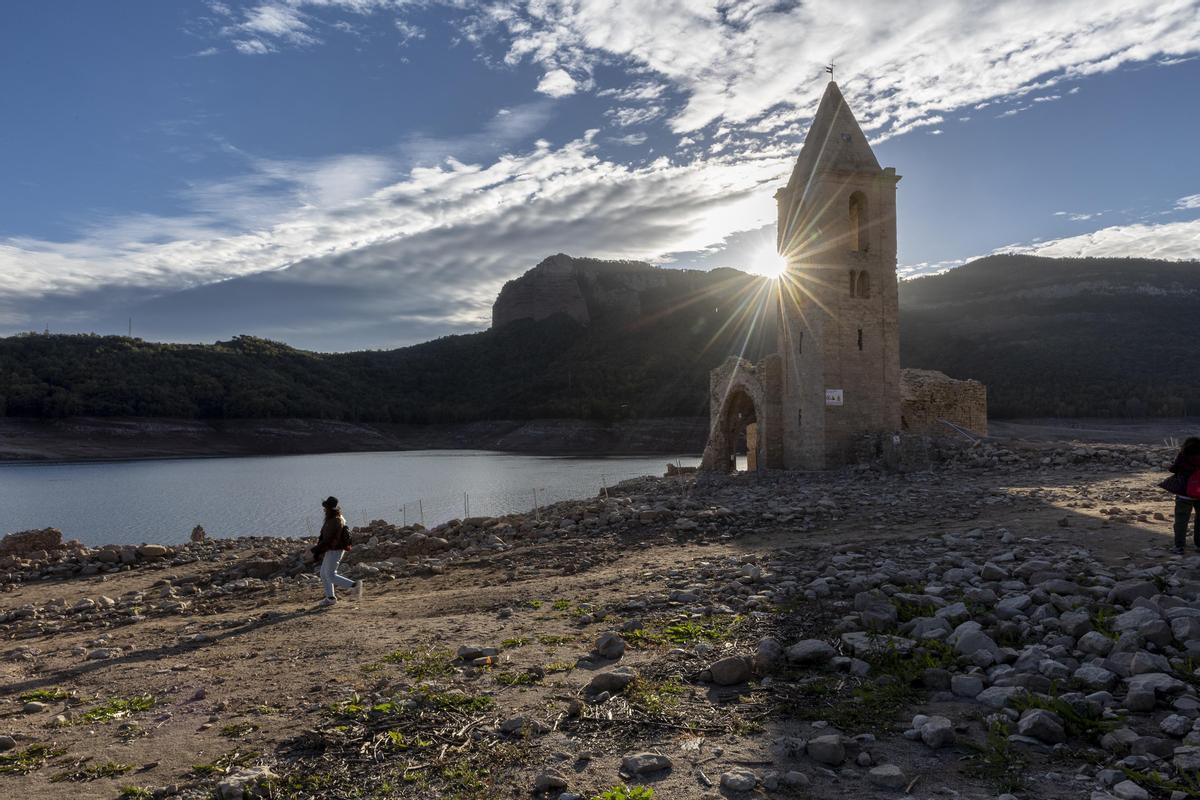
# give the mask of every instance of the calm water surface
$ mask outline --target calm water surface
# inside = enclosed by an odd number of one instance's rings
[[[412,451],[404,452],[163,460],[45,465],[0,465],[0,533],[51,526],[86,544],[155,542],[171,544],[186,541],[192,528],[199,523],[215,538],[244,535],[315,536],[321,521],[319,502],[329,494],[339,497],[352,525],[379,518],[399,523],[424,521],[428,527],[465,514],[488,515],[532,510],[536,498],[539,504],[595,495],[604,486],[638,475],[662,475],[667,462],[696,465],[698,457],[674,455],[603,458],[544,457],[479,451]]]

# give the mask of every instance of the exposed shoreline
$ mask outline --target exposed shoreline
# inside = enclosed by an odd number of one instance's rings
[[[507,420],[421,426],[374,423],[349,423],[321,420],[203,420],[128,418],[76,418],[61,420],[0,418],[0,464],[36,464],[275,455],[295,455],[416,450],[467,449],[542,455],[581,456],[650,455],[701,452],[707,433],[707,419],[682,417],[604,423],[584,420]]]
[[[421,450],[478,450],[550,456],[614,456],[701,453],[707,437],[708,419],[697,417],[673,417],[608,423],[576,419],[504,420],[428,425],[341,422],[325,420],[202,420],[147,418],[74,418],[59,420],[0,418],[0,464],[96,463],[110,461]],[[1198,434],[1200,418],[1148,419],[1038,418],[990,421],[992,439],[1007,440],[1161,444],[1166,439]]]

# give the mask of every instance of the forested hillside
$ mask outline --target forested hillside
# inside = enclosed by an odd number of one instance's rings
[[[1056,259],[1008,255],[980,259],[944,274],[907,281],[901,285],[901,364],[937,369],[954,376],[976,378],[988,385],[990,414],[996,417],[1041,416],[1080,416],[1129,417],[1200,415],[1200,372],[1197,367],[1195,331],[1200,307],[1200,262],[1172,262],[1143,259]]]
[[[316,418],[371,422],[429,423],[495,419],[576,418],[602,420],[707,414],[708,371],[732,353],[757,358],[774,347],[771,318],[751,329],[753,298],[761,296],[762,280],[727,270],[709,280],[656,288],[638,295],[641,318],[586,325],[560,314],[540,321],[518,320],[482,333],[448,337],[403,349],[342,354],[311,353],[248,336],[210,345],[159,344],[121,337],[28,334],[0,339],[0,414],[60,418],[77,415],[206,418]],[[1200,305],[1200,264],[1128,259],[1053,260],[1019,255],[984,258],[948,273],[902,283],[902,364],[985,381],[993,416],[1175,416],[1200,414],[1200,387],[1191,335]]]

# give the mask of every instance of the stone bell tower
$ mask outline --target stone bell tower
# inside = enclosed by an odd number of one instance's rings
[[[901,419],[895,196],[898,177],[893,168],[882,169],[835,82],[829,81],[787,186],[778,191],[778,249],[788,266],[780,282],[778,352],[782,358],[781,427],[783,465],[790,469],[822,469],[852,462],[865,434],[885,435],[900,431]]]

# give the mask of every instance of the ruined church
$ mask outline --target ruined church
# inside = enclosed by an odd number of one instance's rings
[[[748,469],[824,469],[844,465],[899,447],[904,438],[919,434],[956,432],[965,435],[986,435],[986,390],[979,382],[953,380],[937,372],[900,369],[895,192],[900,178],[893,167],[882,168],[835,82],[829,82],[787,185],[776,193],[778,220],[777,248],[787,267],[771,290],[779,307],[776,352],[757,363],[733,356],[710,375],[710,429],[701,469],[730,472],[744,442]]]

